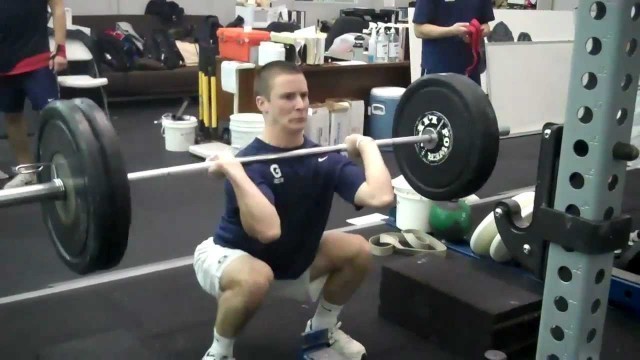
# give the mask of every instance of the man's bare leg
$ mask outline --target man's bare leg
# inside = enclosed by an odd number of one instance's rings
[[[334,326],[342,306],[348,301],[360,286],[370,271],[372,261],[368,242],[362,236],[358,235],[339,232],[327,232],[322,238],[317,256],[311,267],[311,277],[312,281],[324,275],[328,275],[317,311],[312,321],[314,329],[328,328]]]
[[[28,134],[28,128],[26,120],[23,113],[5,113],[6,124],[9,141],[19,164],[29,164],[34,162],[30,149]]]
[[[225,268],[220,281],[220,294],[218,298],[218,305],[214,333],[214,341],[207,356],[232,356],[235,339],[259,308],[267,294],[274,277],[273,272],[267,264],[248,255],[244,255],[235,259]]]

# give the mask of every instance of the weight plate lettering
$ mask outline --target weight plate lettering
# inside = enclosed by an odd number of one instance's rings
[[[394,118],[393,129],[393,137],[398,137],[431,134],[438,140],[422,144],[402,144],[394,146],[394,152],[400,171],[413,189],[421,195],[432,200],[446,200],[459,199],[475,193],[484,185],[492,173],[496,163],[499,149],[499,130],[494,110],[487,96],[477,84],[465,76],[457,74],[430,74],[420,78],[410,85],[400,98]]]
[[[108,219],[107,232],[104,237],[105,241],[100,245],[104,247],[100,251],[102,258],[99,266],[101,270],[110,269],[118,265],[124,256],[128,245],[128,238],[131,221],[131,203],[129,183],[124,158],[120,150],[118,135],[103,110],[92,101],[85,98],[78,98],[71,101],[81,110],[92,130],[94,135],[100,146],[101,154],[104,161],[107,185],[110,190],[108,198],[110,202]]]
[[[449,121],[444,115],[436,111],[429,111],[424,114],[416,123],[414,131],[415,135],[433,135],[437,137],[437,141],[429,144],[419,143],[415,144],[416,149],[419,153],[422,160],[429,165],[436,165],[440,164],[446,160],[450,152],[453,145],[453,135]]]
[[[98,144],[82,112],[68,101],[61,100],[50,103],[42,112],[37,145],[37,162],[52,163],[52,167],[46,167],[37,175],[40,183],[50,182],[55,176],[62,181],[66,190],[66,199],[59,201],[43,201],[41,205],[44,223],[53,242],[57,253],[67,267],[78,274],[86,274],[99,269],[105,234],[108,232],[109,190],[106,180],[107,176]]]

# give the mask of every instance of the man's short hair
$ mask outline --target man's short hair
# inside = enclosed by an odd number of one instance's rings
[[[270,99],[270,95],[271,93],[273,80],[279,75],[286,74],[303,74],[302,70],[294,63],[286,61],[274,61],[266,64],[257,71],[254,83],[254,90],[255,96],[261,96]]]

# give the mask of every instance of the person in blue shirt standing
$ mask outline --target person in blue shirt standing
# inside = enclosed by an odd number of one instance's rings
[[[469,41],[469,25],[474,18],[481,24],[483,37],[487,36],[490,31],[489,23],[495,19],[491,0],[417,0],[413,19],[415,36],[422,39],[422,56],[421,63],[422,75],[433,73],[450,73],[465,74],[467,69],[473,64],[474,57]],[[477,66],[468,76],[480,85],[480,73]]]
[[[334,152],[317,155],[243,164],[228,153],[213,157],[210,173],[225,176],[226,209],[213,236],[197,246],[194,255],[194,269],[200,286],[217,299],[218,306],[212,345],[203,358],[207,360],[232,359],[235,339],[269,294],[285,296],[301,300],[319,300],[316,314],[307,322],[305,331],[328,329],[332,348],[349,359],[362,359],[366,354],[365,347],[341,330],[337,315],[365,278],[371,267],[371,256],[368,241],[361,236],[337,231],[325,231],[335,193],[358,209],[365,207],[386,207],[394,201],[391,177],[377,146],[371,138],[360,135],[348,135],[345,140],[350,157]],[[309,108],[307,83],[303,73],[295,64],[274,60],[258,70],[255,82],[256,102],[265,119],[263,134],[255,139],[238,153],[238,157],[279,153],[320,146],[303,136]],[[349,158],[361,157],[364,169]]]

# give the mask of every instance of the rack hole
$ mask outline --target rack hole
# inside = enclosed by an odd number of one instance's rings
[[[632,21],[636,21],[640,16],[640,3],[637,3],[633,5],[631,9],[631,17]]]
[[[596,314],[598,310],[599,310],[601,305],[601,301],[599,299],[595,299],[597,300],[594,300],[591,306],[591,312],[592,314]]]
[[[614,211],[615,210],[611,207],[609,207],[605,210],[604,215],[604,220],[609,220],[613,217]]]
[[[580,122],[586,124],[591,122],[593,118],[593,112],[590,108],[586,106],[583,106],[578,109],[577,116]]]
[[[575,172],[570,175],[570,182],[571,186],[575,189],[582,189],[584,185],[584,177],[579,173]]]
[[[586,156],[588,154],[589,150],[589,146],[586,141],[582,140],[577,140],[574,144],[574,151],[577,156],[582,157]]]
[[[547,356],[547,360],[560,360],[560,358],[556,355],[554,354],[549,355]]]
[[[627,119],[628,115],[628,112],[626,108],[621,108],[618,112],[616,118],[616,120],[618,125],[623,125]]]
[[[627,43],[625,51],[626,53],[629,57],[633,55],[635,52],[637,48],[637,40],[634,38]]]
[[[563,282],[568,283],[572,280],[572,274],[571,270],[567,267],[565,266],[561,266],[558,270],[558,276]]]
[[[554,303],[554,304],[556,308],[559,312],[565,312],[568,310],[568,306],[569,306],[568,302],[565,297],[559,296],[555,298]]]
[[[611,191],[615,190],[616,186],[617,188],[618,180],[618,176],[614,174],[614,175],[611,176],[608,181],[608,190]]]
[[[588,332],[587,337],[587,343],[591,343],[595,338],[597,333],[597,330],[594,328],[593,328]]]
[[[590,13],[594,20],[601,20],[606,14],[606,7],[604,3],[600,1],[595,1],[592,5],[590,9]]]
[[[631,74],[626,74],[621,84],[621,88],[623,91],[627,91],[630,87],[633,81],[633,78]]]
[[[564,331],[561,326],[555,326],[551,328],[551,334],[553,338],[557,341],[563,341],[565,336]]]
[[[592,37],[587,40],[585,45],[587,52],[591,55],[596,55],[600,53],[602,49],[602,43],[600,39],[596,37]]]
[[[584,88],[588,90],[592,90],[597,86],[598,80],[596,74],[592,72],[588,72],[582,75],[582,84]]]
[[[595,279],[595,284],[599,284],[603,281],[605,276],[605,272],[604,269],[600,269],[596,274]]]
[[[566,207],[566,213],[573,216],[580,216],[580,210],[576,205],[572,204],[571,204]]]

